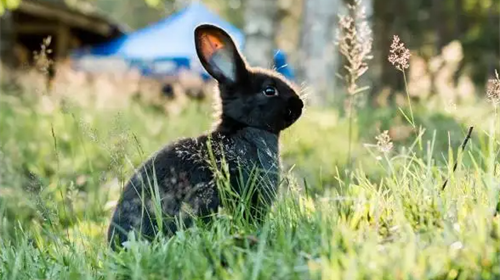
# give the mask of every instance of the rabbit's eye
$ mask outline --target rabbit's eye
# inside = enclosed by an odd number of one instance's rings
[[[263,90],[263,94],[269,97],[273,96],[277,96],[278,95],[278,91],[275,87],[269,86],[267,87]]]

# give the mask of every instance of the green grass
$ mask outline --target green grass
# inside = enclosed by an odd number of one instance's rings
[[[323,110],[308,108],[301,120],[283,135],[282,152],[287,180],[281,186],[280,195],[264,225],[259,228],[240,219],[235,213],[221,212],[211,226],[199,225],[179,232],[171,239],[149,244],[138,241],[130,242],[128,251],[114,253],[106,247],[105,235],[113,207],[124,184],[138,164],[163,145],[179,137],[194,136],[210,128],[210,106],[187,105],[179,115],[167,115],[134,101],[119,109],[105,109],[57,103],[50,111],[44,110],[40,99],[22,95],[0,94],[0,279],[498,279],[500,275],[500,218],[495,215],[498,202],[498,144],[491,124],[495,116],[481,104],[459,107],[454,114],[423,104],[413,108],[416,124],[426,130],[419,135],[396,141],[390,154],[381,154],[374,146],[376,135],[396,124],[405,124],[396,108],[360,111],[354,123],[352,144],[354,166],[347,168],[348,122],[333,109]],[[460,145],[469,125],[475,125],[474,135],[464,154],[458,154],[459,168],[453,175],[451,169]],[[256,235],[259,243],[251,245],[234,236]],[[442,182],[450,175],[451,179],[446,189],[441,191]]]

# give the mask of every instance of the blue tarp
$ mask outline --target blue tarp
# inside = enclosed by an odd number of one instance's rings
[[[244,47],[244,34],[238,29],[218,16],[201,3],[195,2],[177,13],[161,21],[142,29],[126,35],[104,44],[94,46],[90,48],[77,50],[72,53],[72,57],[76,62],[76,67],[83,70],[91,64],[77,62],[82,60],[91,61],[102,61],[108,58],[112,61],[119,59],[125,60],[129,67],[138,68],[144,75],[156,75],[175,74],[182,66],[206,74],[202,69],[196,54],[193,32],[196,26],[203,23],[210,23],[222,27],[234,38],[239,47]],[[97,70],[103,70],[102,68],[93,66]]]
[[[294,72],[292,68],[288,63],[286,54],[281,50],[277,49],[279,50],[275,50],[274,59],[274,66],[277,72],[281,73],[283,76],[290,80],[295,80],[295,76]]]

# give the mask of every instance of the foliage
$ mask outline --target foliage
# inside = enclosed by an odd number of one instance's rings
[[[498,67],[498,50],[500,46],[500,37],[497,31],[500,18],[500,2],[488,0],[444,0],[440,1],[426,0],[403,1],[393,0],[373,0],[374,14],[374,34],[378,34],[375,39],[378,43],[376,48],[383,60],[387,54],[384,50],[386,45],[390,44],[389,40],[395,34],[400,35],[402,40],[409,43],[408,47],[415,53],[427,59],[437,56],[442,48],[454,40],[458,40],[464,46],[464,61],[461,65],[457,75],[464,73],[471,75],[476,83],[482,85],[493,69]],[[380,65],[385,68],[382,81],[383,85],[398,86],[402,87],[402,83],[398,85],[389,65]]]
[[[120,22],[122,22],[134,29],[138,29],[159,21],[180,10],[192,1],[176,0],[145,0],[141,1],[127,0],[123,0],[118,6],[114,0],[88,0],[100,9],[104,11]],[[243,13],[240,0],[224,1],[205,0],[204,3],[215,12],[220,14],[224,18],[228,19],[234,24],[240,27],[243,27]]]
[[[6,10],[12,10],[16,8],[17,8],[21,1],[22,0],[0,0],[0,17],[5,11]]]

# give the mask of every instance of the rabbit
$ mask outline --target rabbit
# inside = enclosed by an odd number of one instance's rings
[[[257,170],[259,175],[254,185],[255,190],[250,199],[251,209],[249,215],[259,221],[267,213],[275,198],[279,182],[280,163],[279,146],[279,133],[294,124],[301,116],[304,105],[295,86],[278,73],[270,70],[250,67],[236,46],[230,35],[220,27],[210,24],[200,24],[194,30],[195,50],[203,67],[217,83],[220,110],[218,120],[210,132],[195,138],[185,138],[177,140],[154,154],[138,168],[126,185],[114,211],[108,231],[108,241],[113,249],[120,247],[126,242],[130,231],[134,231],[147,239],[153,239],[161,228],[163,233],[170,236],[177,231],[180,221],[187,227],[193,223],[192,214],[205,221],[221,207],[221,194],[216,182],[216,175],[213,162],[219,167],[224,162],[229,174],[230,187],[235,193],[242,194],[248,186],[247,182]]]

